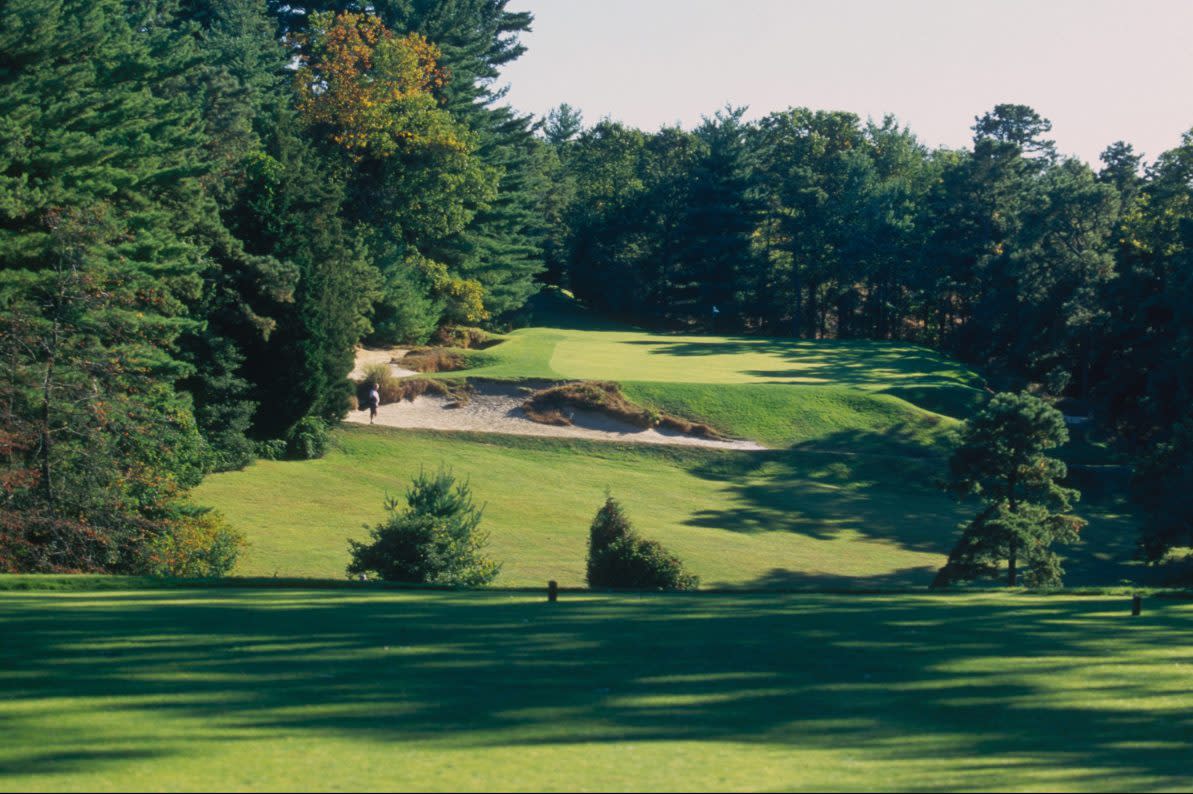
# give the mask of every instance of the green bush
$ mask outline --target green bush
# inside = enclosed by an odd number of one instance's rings
[[[685,570],[682,562],[657,542],[643,539],[637,535],[619,503],[611,496],[607,496],[605,504],[598,511],[590,528],[590,538],[587,568],[587,580],[590,587],[621,588],[648,590],[692,590],[698,587],[699,579]]]
[[[234,566],[240,550],[245,544],[244,535],[230,526],[219,512],[208,509],[197,509],[183,514],[169,522],[169,530],[156,540],[151,557],[151,574],[161,576],[196,577],[219,577],[228,574]]]
[[[498,575],[500,565],[484,557],[482,551],[488,541],[488,534],[478,530],[483,511],[474,506],[467,482],[457,483],[450,470],[442,469],[432,476],[420,471],[405,494],[407,508],[400,510],[398,500],[389,497],[385,499],[386,520],[370,530],[371,543],[349,542],[352,559],[346,570],[349,575],[374,574],[384,580],[456,586],[477,586],[489,583]]]
[[[292,459],[307,460],[320,458],[326,453],[329,437],[329,429],[327,423],[317,417],[307,416],[299,420],[288,432],[286,438],[286,456]]]
[[[255,451],[258,457],[269,460],[281,460],[285,458],[287,454],[287,442],[283,439],[268,439],[256,443]]]

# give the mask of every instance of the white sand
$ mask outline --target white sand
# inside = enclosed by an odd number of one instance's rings
[[[399,428],[486,432],[537,436],[590,439],[637,443],[680,445],[739,450],[764,450],[763,446],[750,441],[719,441],[653,429],[642,429],[599,413],[578,410],[571,418],[574,424],[570,426],[557,426],[538,423],[527,418],[520,406],[528,395],[527,391],[513,384],[487,383],[473,383],[475,391],[467,402],[450,409],[451,399],[440,396],[424,395],[413,400],[379,406],[375,424]],[[362,424],[369,424],[368,410],[350,411],[347,421]]]

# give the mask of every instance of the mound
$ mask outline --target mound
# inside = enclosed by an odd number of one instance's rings
[[[706,424],[692,422],[673,416],[642,408],[629,401],[616,383],[585,381],[557,385],[534,393],[521,406],[531,420],[545,424],[569,426],[573,424],[574,411],[583,410],[599,412],[638,427],[668,429],[687,435],[714,440],[723,440],[723,436]]]

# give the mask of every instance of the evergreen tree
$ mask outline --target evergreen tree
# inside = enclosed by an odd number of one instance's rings
[[[483,511],[475,507],[468,484],[457,482],[449,470],[440,469],[434,476],[421,471],[413,480],[406,493],[406,508],[400,511],[397,500],[388,497],[385,503],[388,519],[371,530],[371,543],[349,542],[352,560],[347,569],[349,576],[376,572],[383,580],[471,587],[487,584],[497,576],[501,566],[482,556],[489,535],[478,530]]]
[[[208,462],[186,396],[175,392],[174,383],[189,373],[177,354],[177,339],[193,327],[185,308],[201,291],[202,250],[191,241],[192,218],[202,215],[203,141],[194,109],[168,99],[170,83],[186,67],[186,51],[173,58],[152,30],[126,14],[123,3],[15,0],[0,7],[0,157],[4,162],[0,184],[4,234],[0,241],[0,356],[6,366],[2,389],[5,489],[0,499],[0,564],[9,569],[147,571],[153,546],[182,517],[172,500],[201,477]]]
[[[959,495],[976,495],[986,506],[964,532],[933,584],[944,587],[953,582],[998,574],[1003,560],[1007,562],[1008,585],[1016,586],[1020,562],[1026,568],[1025,583],[1031,587],[1059,585],[1063,571],[1051,545],[1075,542],[1084,521],[1067,513],[1079,493],[1058,484],[1067,472],[1064,464],[1044,453],[1066,442],[1068,437],[1062,414],[1038,398],[1025,394],[1002,393],[994,397],[966,426],[961,442],[950,460],[951,488]]]
[[[680,560],[665,550],[659,543],[642,539],[635,531],[619,502],[609,495],[597,513],[590,528],[589,549],[587,561],[587,581],[590,587],[628,588],[654,590],[692,590],[698,587],[699,579],[688,573]]]
[[[749,272],[752,253],[751,238],[757,223],[757,207],[751,195],[752,166],[746,143],[746,131],[742,119],[745,108],[729,108],[705,119],[695,133],[705,148],[692,169],[686,216],[679,236],[684,242],[681,271],[673,279],[673,305],[696,317],[707,318],[715,325],[740,326],[745,272]]]

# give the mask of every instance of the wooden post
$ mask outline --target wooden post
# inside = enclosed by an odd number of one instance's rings
[[[548,583],[548,602],[556,602],[558,597],[558,583],[554,580],[550,580]]]
[[[1132,616],[1137,616],[1141,615],[1142,605],[1142,599],[1140,595],[1134,595],[1132,599]]]

